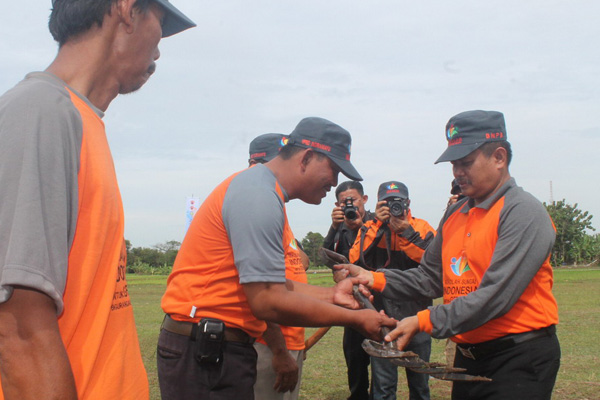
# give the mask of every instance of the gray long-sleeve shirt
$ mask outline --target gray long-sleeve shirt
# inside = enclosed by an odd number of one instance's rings
[[[383,271],[386,281],[383,296],[399,299],[436,298],[445,294],[445,304],[429,307],[433,338],[444,338],[464,333],[473,343],[519,331],[527,331],[556,323],[558,319],[555,301],[551,293],[552,271],[547,261],[555,240],[555,232],[550,218],[542,204],[531,195],[516,185],[515,180],[511,178],[493,196],[475,207],[468,198],[452,206],[443,217],[435,238],[426,251],[418,268],[406,271]],[[468,214],[478,207],[480,214],[485,215],[499,201],[503,202],[495,226],[489,226],[486,231],[473,231],[473,235],[489,235],[496,237],[496,241],[488,244],[488,248],[468,249],[465,257],[470,260],[485,257],[485,253],[492,253],[487,265],[481,265],[483,272],[475,279],[473,287],[453,297],[452,277],[448,260],[446,243],[453,239],[443,235],[464,234],[464,241],[477,239],[471,236],[470,227],[463,232],[447,232],[445,224],[456,213]],[[494,320],[504,316],[516,307],[525,311],[522,320],[511,317],[507,322]],[[475,330],[480,334],[469,336],[468,332]],[[541,299],[535,302],[530,299]]]

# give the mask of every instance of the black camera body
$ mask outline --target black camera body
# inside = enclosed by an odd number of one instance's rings
[[[408,199],[402,198],[394,198],[387,201],[387,206],[389,207],[390,213],[392,216],[397,217],[404,215],[405,211],[408,211],[409,207]]]
[[[200,363],[216,364],[220,362],[222,358],[222,349],[224,338],[225,326],[223,321],[216,319],[204,318],[199,322],[196,337],[196,351],[195,358]]]
[[[344,213],[345,218],[349,220],[355,220],[358,216],[358,209],[357,207],[353,205],[353,201],[352,197],[347,197],[344,201],[342,205],[342,210]]]

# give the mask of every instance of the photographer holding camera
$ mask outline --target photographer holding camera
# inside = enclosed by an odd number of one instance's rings
[[[391,269],[405,270],[418,267],[423,253],[436,234],[435,230],[424,220],[412,217],[408,189],[402,182],[391,181],[380,184],[378,191],[378,201],[375,213],[377,219],[364,223],[349,253],[349,261],[370,270]],[[385,359],[372,357],[371,361],[372,375],[372,400],[396,399],[398,375],[397,366]],[[432,304],[431,300],[407,301],[398,301],[384,297],[376,293],[374,299],[374,305],[379,310],[384,310],[387,315],[399,320],[425,309]],[[410,399],[429,399],[428,375],[405,370],[410,393]],[[417,353],[424,361],[429,361],[431,349],[431,337],[425,332],[417,334],[405,349]]]
[[[364,206],[368,199],[360,182],[356,181],[345,181],[336,187],[336,202],[331,215],[332,223],[328,233],[324,239],[323,247],[336,252],[348,258],[350,250],[363,223],[375,218],[374,214],[369,211],[365,210]],[[362,334],[351,328],[344,327],[343,349],[347,367],[348,383],[350,394],[349,400],[369,400],[369,375],[368,366],[370,362],[370,357],[361,347],[362,342],[365,338]],[[343,273],[336,272],[334,278],[343,279]]]

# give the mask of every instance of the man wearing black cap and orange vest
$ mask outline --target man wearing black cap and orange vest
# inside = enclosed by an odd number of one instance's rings
[[[342,172],[351,179],[362,180],[350,161],[351,136],[345,129],[325,119],[312,117],[300,121],[277,157],[265,164],[260,164],[230,176],[210,194],[198,211],[185,237],[168,281],[161,305],[166,315],[159,337],[157,356],[160,388],[163,400],[193,398],[254,399],[253,388],[256,375],[256,354],[252,342],[265,331],[267,320],[289,326],[352,326],[370,337],[379,338],[381,326],[395,326],[394,320],[371,310],[351,310],[334,304],[355,308],[360,307],[351,294],[351,287],[357,280],[344,280],[332,288],[322,288],[286,279],[286,268],[301,265],[296,242],[287,221],[285,203],[296,198],[310,204],[319,204],[331,188],[337,185],[338,172]]]
[[[196,25],[166,0],[53,0],[48,28],[59,46],[57,56],[45,71],[33,72],[0,98],[0,266],[0,373],[2,384],[0,399],[147,399],[149,395],[147,375],[141,357],[132,308],[127,289],[123,207],[102,117],[110,104],[118,95],[139,90],[154,72],[159,55],[158,44],[161,39]]]
[[[381,183],[378,190],[378,202],[376,206],[375,219],[367,222],[362,226],[349,253],[349,261],[370,270],[384,269],[391,270],[407,270],[418,267],[424,252],[435,236],[435,231],[427,221],[413,217],[410,207],[411,202],[408,189],[404,183],[395,181]],[[372,377],[371,400],[391,400],[396,398],[398,378],[398,366],[386,359],[371,357],[371,367]],[[415,314],[431,305],[431,299],[407,300],[400,301],[381,296],[381,294],[374,293],[374,305],[379,310],[384,310],[387,315],[398,320]],[[406,374],[410,400],[429,400],[430,394],[427,374],[422,374],[406,369]],[[431,336],[425,332],[420,332],[412,338],[405,350],[415,352],[424,361],[429,361],[431,350]]]
[[[549,260],[555,237],[552,221],[542,203],[516,185],[508,170],[512,154],[505,127],[504,116],[501,112],[476,110],[461,113],[451,118],[446,127],[448,147],[436,162],[452,162],[454,175],[465,198],[448,208],[437,231],[437,235],[425,253],[418,268],[412,270],[371,272],[352,265],[344,266],[354,276],[360,276],[369,281],[368,285],[388,298],[411,299],[443,297],[443,304],[436,305],[400,321],[386,340],[398,339],[398,348],[403,348],[417,332],[427,332],[437,339],[449,337],[458,344],[454,366],[465,368],[468,374],[486,376],[491,382],[453,382],[452,399],[550,399],[560,363],[560,346],[555,332],[558,319],[557,303],[552,293],[553,273]]]

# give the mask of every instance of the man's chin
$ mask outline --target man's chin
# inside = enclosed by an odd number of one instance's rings
[[[135,92],[142,88],[150,78],[152,75],[152,73],[148,72],[138,81],[127,86],[121,85],[120,89],[119,94],[127,94]]]
[[[133,86],[123,87],[120,88],[119,94],[123,95],[124,94],[128,94],[133,93],[137,91],[144,85],[145,81],[144,82]]]

